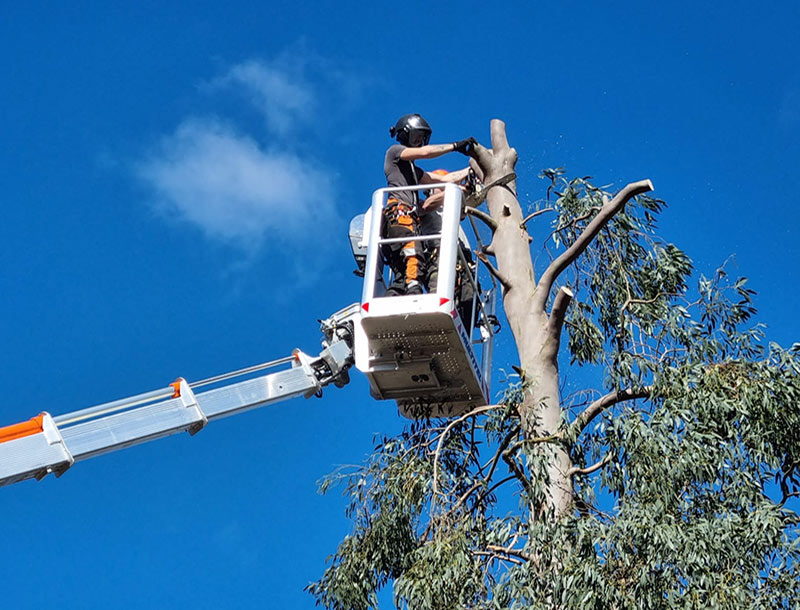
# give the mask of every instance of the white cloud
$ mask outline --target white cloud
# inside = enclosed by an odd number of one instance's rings
[[[265,150],[256,141],[215,119],[190,118],[186,120],[170,135],[164,138],[156,151],[138,165],[138,175],[154,190],[156,207],[170,217],[177,217],[200,228],[208,237],[249,250],[255,249],[267,240],[271,242],[304,241],[315,239],[314,230],[323,227],[333,216],[333,187],[331,174],[291,152]]]
[[[256,61],[248,61],[231,67],[227,74],[211,83],[211,88],[237,88],[263,116],[270,131],[278,135],[284,136],[290,133],[298,123],[307,122],[315,112],[316,100],[313,89],[303,78],[298,68],[276,63],[272,64]]]
[[[224,120],[211,115],[186,117],[171,134],[164,136],[155,148],[136,165],[137,176],[151,189],[153,205],[168,218],[184,221],[201,229],[208,238],[236,246],[251,254],[266,244],[294,242],[323,243],[334,219],[334,182],[333,171],[300,151],[313,150],[314,130],[306,129],[318,115],[318,92],[324,89],[324,80],[313,86],[304,77],[304,62],[281,59],[271,63],[250,61],[233,66],[221,77],[206,84],[207,91],[248,101],[246,108],[254,110],[264,119],[271,145],[267,146],[253,135],[247,134],[230,119]],[[242,106],[230,108],[226,114],[241,117]]]

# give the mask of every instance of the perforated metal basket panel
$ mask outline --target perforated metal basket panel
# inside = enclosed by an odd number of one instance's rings
[[[361,320],[369,345],[370,367],[367,373],[371,379],[373,390],[380,399],[396,399],[403,415],[413,418],[423,417],[456,416],[474,407],[486,404],[476,369],[470,362],[475,356],[468,354],[452,316],[443,312],[423,312],[400,315],[366,317]]]

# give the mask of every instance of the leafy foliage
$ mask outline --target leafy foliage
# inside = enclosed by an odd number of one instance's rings
[[[343,540],[321,579],[307,587],[320,605],[337,610],[375,608],[378,589],[392,582],[396,606],[418,610],[460,608],[800,608],[800,544],[796,497],[800,491],[800,343],[788,349],[764,341],[764,327],[751,323],[755,311],[746,279],[730,279],[723,268],[690,290],[691,263],[685,253],[656,237],[656,220],[664,202],[641,196],[609,222],[564,278],[575,296],[566,319],[571,363],[601,372],[603,391],[585,390],[563,398],[562,428],[547,438],[524,437],[517,410],[529,390],[524,379],[509,375],[502,401],[454,420],[414,422],[397,438],[380,438],[369,461],[351,472],[337,473],[322,482],[322,491],[339,482],[348,498],[354,532]],[[551,235],[556,247],[569,247],[601,207],[606,194],[585,179],[565,180],[562,170],[545,170],[556,216]],[[574,512],[557,518],[543,510],[549,493],[548,460],[555,447],[567,449],[573,463]],[[603,392],[626,392],[630,398],[595,409]]]

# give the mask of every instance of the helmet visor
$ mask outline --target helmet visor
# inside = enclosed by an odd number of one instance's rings
[[[418,147],[425,146],[429,143],[431,134],[430,130],[416,129],[412,129],[409,133],[408,138],[408,142],[410,147]]]

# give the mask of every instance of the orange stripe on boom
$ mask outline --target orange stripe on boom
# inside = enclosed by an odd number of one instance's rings
[[[20,423],[0,428],[0,443],[10,441],[39,433],[43,431],[43,424],[44,414],[41,414],[25,422]]]

